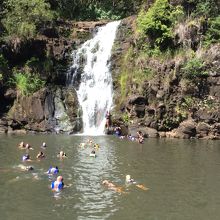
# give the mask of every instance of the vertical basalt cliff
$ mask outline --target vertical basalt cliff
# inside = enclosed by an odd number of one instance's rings
[[[114,124],[123,126],[125,133],[130,133],[135,136],[138,130],[142,131],[146,137],[206,138],[209,139],[220,139],[220,58],[220,44],[214,44],[207,48],[201,48],[199,45],[199,38],[201,38],[201,29],[198,25],[184,24],[179,24],[176,28],[176,36],[179,45],[188,42],[191,52],[193,49],[194,56],[203,61],[204,66],[205,74],[198,74],[198,76],[192,79],[184,77],[184,68],[190,59],[187,53],[178,54],[177,56],[157,57],[147,57],[141,56],[138,43],[136,36],[136,17],[134,16],[123,20],[119,28],[112,56],[112,70],[114,85],[114,101],[115,105],[114,112]],[[144,70],[144,76],[137,78],[138,69]]]

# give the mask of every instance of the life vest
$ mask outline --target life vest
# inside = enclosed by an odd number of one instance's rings
[[[47,173],[50,174],[57,174],[59,172],[58,168],[51,167],[48,171]]]
[[[25,155],[22,157],[22,161],[25,161],[29,159],[29,156]]]
[[[53,190],[58,192],[59,191],[63,189],[64,185],[64,183],[62,182],[55,181],[51,183],[51,189],[53,189]]]

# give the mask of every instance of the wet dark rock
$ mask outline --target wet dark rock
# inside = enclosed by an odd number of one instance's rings
[[[42,89],[35,93],[31,96],[25,97],[20,97],[15,101],[13,106],[9,112],[8,126],[13,130],[20,129],[24,127],[27,130],[41,132],[69,132],[73,131],[78,132],[81,128],[81,122],[77,114],[79,108],[78,101],[75,90],[72,88],[58,88],[46,88]]]

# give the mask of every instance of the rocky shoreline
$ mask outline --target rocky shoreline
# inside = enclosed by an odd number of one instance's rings
[[[154,58],[143,60],[137,65],[142,65],[153,70],[154,76],[148,79],[138,83],[128,82],[127,87],[129,91],[123,99],[121,91],[120,76],[122,72],[123,64],[122,59],[130,47],[135,48],[137,43],[134,35],[135,23],[135,15],[123,20],[119,28],[112,55],[111,62],[114,95],[113,124],[121,127],[124,135],[128,134],[135,135],[138,130],[142,131],[145,137],[160,138],[188,138],[211,139],[220,139],[220,45],[216,44],[206,50],[198,51],[205,60],[208,73],[208,77],[199,78],[193,83],[183,80],[181,70],[186,58],[181,57],[163,60],[162,61]],[[61,22],[59,31],[49,28],[42,31],[42,36],[37,39],[33,39],[26,42],[12,42],[9,44],[1,44],[1,50],[5,56],[9,61],[10,66],[19,65],[34,56],[43,61],[46,53],[53,62],[53,71],[48,73],[42,72],[42,76],[47,81],[47,86],[30,96],[22,97],[14,90],[5,85],[1,89],[0,133],[17,134],[23,134],[29,132],[54,133],[61,133],[65,132],[70,134],[80,132],[82,128],[81,113],[75,89],[65,87],[66,78],[65,74],[70,64],[71,52],[87,39],[90,38],[96,27],[105,24],[106,20],[102,22],[80,22],[76,23],[70,22],[65,24]],[[64,35],[68,32],[68,36]]]

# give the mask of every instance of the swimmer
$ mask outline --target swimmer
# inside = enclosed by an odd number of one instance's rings
[[[102,184],[115,191],[120,193],[124,193],[124,190],[123,192],[122,187],[118,187],[116,186],[112,183],[107,180],[104,180],[102,183]]]
[[[135,186],[141,189],[146,191],[146,190],[150,189],[146,187],[142,184],[137,184],[136,183],[133,178],[132,180],[130,175],[126,175],[126,183],[128,183],[135,184]]]
[[[95,143],[93,147],[98,150],[100,148],[99,144],[96,143],[96,145]]]
[[[41,151],[40,150],[36,157],[37,159],[41,159],[45,158],[45,154]]]
[[[25,149],[25,145],[23,141],[20,143],[19,143],[18,147],[21,149]]]
[[[146,187],[142,184],[136,184],[136,188],[137,187],[141,189],[146,191],[150,189]]]
[[[35,169],[31,166],[24,166],[23,164],[19,164],[21,165],[17,165],[19,166],[17,167],[23,171],[32,171]]]
[[[130,175],[126,175],[126,183],[136,183],[134,180],[133,178],[132,180]]]
[[[25,145],[25,149],[29,150],[33,150],[33,149],[28,143]]]
[[[86,144],[87,143],[80,143],[79,147],[85,148]]]
[[[64,151],[60,151],[58,155],[56,156],[59,157],[61,159],[68,157],[67,156],[65,152]]]
[[[96,157],[96,153],[95,150],[92,150],[90,154],[90,157]]]
[[[51,185],[51,189],[54,191],[58,192],[64,188],[63,177],[62,176],[58,176],[56,181],[52,182]]]
[[[90,146],[91,145],[93,144],[93,141],[90,139],[88,139],[87,142]]]
[[[41,146],[41,148],[45,148],[44,149],[47,147],[45,142],[43,142]]]
[[[47,174],[56,174],[60,171],[59,170],[57,166],[55,167],[53,167],[51,166],[47,172]]]
[[[26,154],[22,156],[22,160],[23,162],[26,161],[31,161],[29,154]]]

